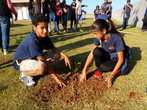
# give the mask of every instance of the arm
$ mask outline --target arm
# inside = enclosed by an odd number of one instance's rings
[[[89,54],[87,58],[86,62],[82,71],[82,74],[80,76],[80,82],[84,82],[82,81],[86,80],[86,73],[87,69],[89,66],[93,61],[93,50],[98,46],[94,46],[92,50]]]
[[[57,48],[53,48],[52,50],[55,54],[54,58],[57,59],[61,58],[61,56],[64,60],[66,66],[70,66],[68,67],[71,68],[70,61],[68,57],[69,56],[67,56],[63,53],[58,50]]]
[[[117,53],[118,60],[112,72],[111,71],[111,76],[112,78],[116,76],[119,72],[120,68],[124,61],[124,53],[125,52],[121,51]]]
[[[129,4],[126,5],[130,8],[131,11],[133,9],[133,5]]]
[[[52,73],[51,75],[53,79],[57,82],[57,85],[58,83],[60,87],[65,87],[66,86],[63,81],[58,78],[57,75]]]
[[[17,13],[13,5],[10,0],[7,0],[7,3],[8,7],[12,12],[15,16],[15,20],[17,20]]]
[[[117,53],[118,60],[114,68],[109,77],[106,78],[108,88],[110,88],[112,85],[113,78],[119,73],[121,65],[123,64],[124,60],[124,53],[125,52],[121,51]]]

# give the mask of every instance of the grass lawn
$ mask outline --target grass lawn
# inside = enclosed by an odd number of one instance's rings
[[[12,66],[12,58],[14,53],[17,46],[31,30],[31,23],[26,21],[19,21],[14,24],[11,29],[10,50],[9,54],[7,56],[3,56],[2,52],[0,52],[0,110],[64,110],[62,109],[69,110],[147,110],[147,32],[143,32],[138,29],[134,28],[129,28],[121,32],[124,34],[124,38],[126,42],[131,48],[132,57],[130,61],[130,71],[128,75],[118,77],[115,81],[113,87],[105,90],[100,94],[92,96],[94,94],[87,94],[86,91],[81,93],[85,94],[82,99],[78,100],[71,104],[67,105],[63,105],[60,101],[59,96],[64,99],[67,99],[64,97],[68,97],[68,94],[64,94],[65,91],[61,90],[62,97],[59,90],[58,95],[54,94],[51,101],[43,102],[39,101],[39,102],[33,99],[35,91],[38,91],[41,86],[48,80],[47,76],[41,77],[38,83],[35,87],[29,88],[25,87],[19,80],[19,73],[14,70]],[[93,35],[89,33],[90,28],[89,27],[92,22],[91,18],[84,21],[83,28],[83,32],[77,32],[61,33],[57,35],[56,33],[52,33],[51,39],[58,48],[72,58],[77,66],[73,71],[76,72],[81,72],[81,66],[85,60],[86,57],[92,45],[93,41]],[[73,87],[72,83],[69,88],[65,88],[66,93],[74,93]],[[87,86],[90,88],[90,85]],[[88,88],[87,89],[89,92]]]

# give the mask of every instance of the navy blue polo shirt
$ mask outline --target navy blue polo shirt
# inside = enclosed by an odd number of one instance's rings
[[[96,17],[96,19],[108,20],[108,15],[104,14],[98,14]]]
[[[116,53],[120,51],[124,51],[125,50],[125,46],[123,41],[121,37],[120,38],[119,34],[111,34],[109,39],[105,42],[103,40],[101,43],[99,39],[95,39],[94,42],[95,45],[101,45],[101,46],[103,49],[111,54],[112,53]]]
[[[40,40],[37,39],[37,35],[33,32],[31,32],[21,43],[17,48],[15,53],[14,56],[14,61],[18,60],[22,60],[36,58],[38,56],[44,55],[43,54],[43,50],[46,49],[46,50],[54,48],[54,46],[49,37],[47,36],[44,38],[43,38]]]
[[[111,60],[116,61],[117,61],[117,52],[124,51],[126,53],[126,47],[124,42],[122,38],[121,38],[119,34],[111,34],[110,38],[105,42],[103,41],[104,42],[100,42],[100,40],[96,39],[94,40],[94,44],[100,46],[100,44],[102,48],[110,54]],[[128,63],[129,57],[125,53],[125,59],[121,67],[120,72],[122,74],[124,74],[128,72]]]

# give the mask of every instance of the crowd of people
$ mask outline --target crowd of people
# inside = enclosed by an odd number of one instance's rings
[[[112,0],[104,0],[104,2],[101,6],[97,5],[95,10],[94,11],[95,19],[105,19],[103,20],[111,19],[112,13]],[[127,0],[127,3],[123,6],[122,17],[123,18],[121,27],[123,28],[121,30],[127,29],[126,28],[128,24],[128,21],[130,17],[130,15],[133,9],[133,5],[131,4],[131,0]]]
[[[28,6],[30,18],[33,19],[33,16],[36,15],[37,15],[41,13],[48,18],[49,23],[49,27],[48,29],[50,33],[51,29],[51,21],[53,21],[54,26],[54,30],[55,32],[59,32],[60,31],[60,27],[59,24],[61,23],[63,27],[64,32],[65,32],[69,31],[67,29],[67,22],[69,18],[70,20],[70,29],[73,31],[77,31],[77,24],[78,26],[80,19],[81,21],[82,13],[82,0],[73,0],[71,4],[72,5],[67,5],[66,0],[63,0],[61,3],[60,0],[43,0],[42,2],[42,6],[41,6],[39,11],[38,7],[39,9],[38,3],[32,0],[30,0],[29,7]]]

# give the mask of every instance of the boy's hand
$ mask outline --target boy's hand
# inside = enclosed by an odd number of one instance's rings
[[[62,52],[61,55],[64,59],[65,65],[69,67],[71,70],[71,66],[69,58],[64,54]]]
[[[56,61],[55,60],[51,58],[47,58],[46,60],[48,63],[52,63]]]
[[[67,66],[71,69],[70,61],[67,56],[64,56],[64,61],[66,66]]]
[[[55,74],[51,74],[53,78],[54,80],[55,78],[55,80],[60,87],[63,88],[61,87],[66,87],[65,83],[56,75]]]
[[[63,88],[61,87],[66,87],[66,85],[63,81],[59,80],[57,82],[60,87]]]

